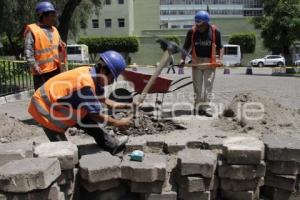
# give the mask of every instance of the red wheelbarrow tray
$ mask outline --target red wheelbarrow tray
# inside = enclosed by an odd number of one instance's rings
[[[122,74],[125,80],[126,80],[133,83],[134,84],[135,92],[138,93],[142,93],[142,92],[152,75],[144,73],[137,72],[129,70],[125,70]],[[149,93],[168,93],[169,91],[169,89],[173,80],[165,77],[159,76],[150,90]]]

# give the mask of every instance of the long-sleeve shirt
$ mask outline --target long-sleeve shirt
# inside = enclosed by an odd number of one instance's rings
[[[195,45],[195,49],[197,57],[210,58],[211,56],[212,37],[211,30],[211,26],[208,27],[210,28],[206,30],[208,31],[202,32],[196,30],[194,37],[193,45]],[[183,47],[188,53],[191,50],[192,46],[192,37],[193,31],[191,28],[187,33]],[[217,28],[215,32],[216,36],[216,49],[218,53],[220,49],[223,48],[221,37],[221,34]],[[185,56],[186,55],[182,55],[183,60]]]
[[[36,61],[34,57],[34,46],[35,40],[33,35],[32,32],[28,31],[29,32],[25,35],[24,48],[24,53],[26,58],[27,64],[31,67],[33,67],[35,65]],[[49,39],[49,40],[52,44],[53,35],[52,27],[48,26],[38,23],[36,24],[40,26],[40,27],[45,33]]]

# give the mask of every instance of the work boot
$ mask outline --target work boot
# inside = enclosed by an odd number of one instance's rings
[[[118,144],[112,149],[111,154],[114,155],[120,152],[124,149],[127,142],[128,142],[129,138],[128,136],[122,136],[118,138]]]

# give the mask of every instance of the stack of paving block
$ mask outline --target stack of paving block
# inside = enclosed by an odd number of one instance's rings
[[[259,139],[252,137],[236,136],[238,137],[231,137],[225,140],[223,144],[224,150],[223,160],[218,162],[218,175],[220,179],[221,200],[259,200],[260,187],[264,185],[264,178],[266,166],[263,160],[264,158],[264,144]]]
[[[149,153],[146,153],[144,157],[142,162],[135,161],[131,161],[129,156],[125,155],[121,164],[122,178],[124,180],[126,180],[130,188],[130,193],[138,193],[140,198],[139,199],[155,200],[156,199],[166,199],[170,197],[177,195],[171,192],[163,190],[167,173],[166,171],[167,165],[167,158],[165,155]]]
[[[3,200],[65,200],[64,193],[60,191],[60,188],[56,182],[58,178],[61,174],[60,164],[57,158],[24,158],[26,159],[11,161],[0,167],[0,194],[0,199]]]
[[[217,164],[217,156],[214,152],[210,150],[190,149],[184,149],[178,153],[178,160],[176,180],[178,187],[178,199],[185,200],[212,200],[216,199],[217,193],[218,184],[218,180],[215,175],[215,172]]]
[[[76,145],[70,142],[64,141],[60,142],[53,142],[43,143],[35,147],[34,152],[34,156],[41,158],[56,158],[59,160],[61,169],[61,174],[58,179],[57,182],[62,192],[64,192],[66,200],[73,199],[76,194],[77,189],[76,186],[77,182],[76,181],[77,170],[78,171],[75,167],[78,163],[78,149]]]
[[[266,155],[267,171],[265,179],[265,185],[262,192],[264,196],[270,199],[275,200],[281,200],[300,199],[299,191],[300,157],[300,139],[284,135],[268,135],[263,137],[263,141],[266,147]]]
[[[121,163],[121,159],[115,156],[113,156],[109,153],[104,151],[96,154],[86,155],[82,156],[79,162],[79,172],[80,178],[79,183],[83,188],[81,191],[81,199],[90,200],[95,200],[93,199],[102,200],[118,200],[127,193],[127,189],[121,182],[121,169],[120,167]]]

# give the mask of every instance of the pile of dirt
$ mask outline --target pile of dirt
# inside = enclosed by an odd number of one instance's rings
[[[183,125],[175,122],[171,120],[157,119],[154,118],[144,114],[140,115],[139,114],[139,119],[136,124],[134,124],[127,130],[122,132],[122,133],[116,129],[113,129],[115,133],[120,134],[124,134],[134,136],[143,135],[162,134],[166,134],[172,131],[186,129]]]
[[[28,140],[32,139],[34,137],[39,136],[41,131],[38,127],[30,125],[28,125],[17,119],[13,117],[8,116],[7,114],[1,113],[0,114],[0,143],[13,142],[15,141]]]
[[[272,99],[268,97],[258,96],[252,93],[242,93],[235,96],[232,101],[225,109],[223,113],[218,120],[213,123],[213,127],[214,126],[226,131],[236,131],[242,133],[247,133],[251,131],[255,132],[259,134],[275,134],[280,133],[295,134],[300,131],[300,112],[295,110],[289,109],[276,102]]]

